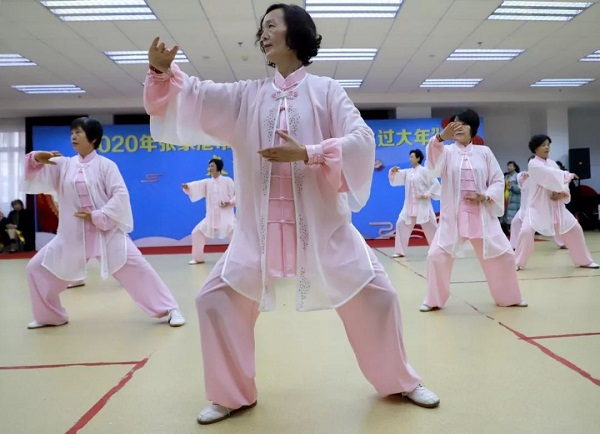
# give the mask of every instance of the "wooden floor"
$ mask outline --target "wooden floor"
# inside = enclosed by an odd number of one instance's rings
[[[458,433],[594,433],[600,433],[600,271],[574,268],[566,252],[549,241],[536,243],[536,252],[527,270],[519,272],[521,287],[530,308],[499,308],[493,302],[473,253],[455,263],[451,299],[444,310],[425,314],[418,311],[426,289],[425,270],[426,247],[409,248],[409,258],[391,260],[391,249],[377,249],[377,254],[398,290],[403,316],[405,342],[409,358],[427,386],[439,394],[443,403],[437,410],[422,409],[401,400],[380,399],[361,374],[335,311],[294,313],[292,282],[284,281],[278,288],[278,311],[261,315],[256,328],[259,405],[253,410],[212,426],[198,426],[195,418],[205,401],[194,296],[219,254],[210,254],[206,265],[188,266],[188,255],[147,256],[173,291],[189,324],[178,329],[143,314],[114,280],[101,281],[97,267],[92,267],[85,287],[66,291],[61,298],[71,317],[68,326],[30,331],[25,328],[31,317],[25,273],[26,260],[0,260],[0,432],[13,434],[94,433],[262,433]],[[585,233],[595,261],[600,261],[600,233]]]

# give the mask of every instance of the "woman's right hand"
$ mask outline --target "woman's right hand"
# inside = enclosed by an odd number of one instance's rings
[[[170,50],[166,48],[164,42],[159,42],[160,37],[155,37],[150,46],[148,53],[148,59],[150,65],[164,73],[168,71],[175,57],[179,50],[179,47],[176,45]]]
[[[181,186],[183,190],[187,192],[188,190],[189,192],[189,187],[187,183],[182,183]]]
[[[397,166],[395,166],[391,168],[391,172],[396,173],[394,172],[399,172],[400,168]]]
[[[462,124],[459,122],[455,121],[449,123],[440,134],[440,136],[444,142],[445,141],[452,140],[454,136],[455,133],[460,129]]]
[[[50,161],[51,158],[63,156],[60,152],[56,151],[40,151],[34,153],[34,158],[36,162],[44,164],[52,165],[56,165],[56,163],[52,161]]]

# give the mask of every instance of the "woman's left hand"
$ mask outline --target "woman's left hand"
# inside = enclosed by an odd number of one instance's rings
[[[467,197],[465,197],[465,199],[476,202],[484,202],[488,200],[488,198],[485,194],[479,193],[478,193],[473,196]]]
[[[283,144],[258,151],[261,156],[271,162],[283,162],[308,161],[308,155],[305,147],[292,137],[280,130],[275,131],[278,136],[285,140]]]
[[[80,210],[75,213],[74,216],[81,218],[82,218],[85,220],[90,220],[91,222],[91,212],[84,210]]]

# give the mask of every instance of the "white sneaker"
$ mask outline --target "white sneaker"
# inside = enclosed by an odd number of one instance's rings
[[[528,307],[528,302],[524,300],[523,299],[520,303],[509,306],[510,307]]]
[[[65,323],[55,325],[53,324],[43,324],[36,321],[31,321],[27,326],[28,329],[35,329],[47,327],[56,327],[64,325],[68,323],[68,321],[64,322]]]
[[[185,323],[185,319],[179,310],[180,309],[173,309],[169,312],[168,317],[168,322],[171,327],[176,327],[183,326]]]
[[[212,404],[206,408],[202,409],[197,418],[198,423],[202,425],[206,425],[214,423],[221,421],[230,417],[234,414],[238,412],[252,408],[256,405],[256,401],[255,403],[249,405],[243,406],[237,409],[233,409],[229,408],[216,404]]]
[[[394,258],[400,258],[405,256],[406,255],[398,254],[399,253],[395,253],[391,256]]]
[[[68,289],[80,287],[85,286],[85,281],[81,280],[82,281],[78,281],[72,282],[69,284],[67,286]]]
[[[583,268],[596,269],[600,268],[600,265],[594,262],[592,262],[589,264],[584,266],[580,266],[580,268]]]
[[[416,389],[411,392],[403,392],[402,395],[410,400],[415,404],[422,407],[429,408],[435,408],[440,404],[440,400],[438,396],[433,392],[424,387],[422,384],[419,384]]]
[[[519,266],[517,266],[516,269],[516,271],[521,271],[523,268]]]
[[[187,263],[190,265],[202,264],[206,261],[199,261],[191,260]]]
[[[420,312],[428,312],[438,308],[427,306],[429,305],[423,304],[419,307]]]

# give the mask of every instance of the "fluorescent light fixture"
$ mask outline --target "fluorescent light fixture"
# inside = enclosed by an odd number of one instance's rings
[[[403,0],[305,0],[306,11],[314,18],[395,18],[399,10]]]
[[[503,1],[500,5],[487,19],[494,20],[533,21],[569,21],[576,16],[583,12],[593,4],[592,2],[568,2],[536,1],[526,1],[515,0],[511,1]]]
[[[419,86],[425,88],[471,88],[479,84],[483,79],[477,78],[471,79],[427,79]]]
[[[62,0],[58,1],[40,1],[48,10],[59,17],[62,21],[108,21],[139,20],[155,20],[157,19],[144,0]]]
[[[363,80],[361,79],[337,79],[339,80],[335,80],[344,88],[360,88],[362,84]]]
[[[596,79],[590,78],[577,78],[575,79],[543,79],[531,85],[531,87],[580,87],[589,83]]]
[[[109,51],[103,53],[107,56],[113,61],[118,64],[148,64],[148,58],[147,51],[143,50],[138,51]],[[189,62],[185,54],[181,51],[179,51],[174,58],[174,62],[179,63],[185,63]]]
[[[339,61],[362,60],[372,61],[375,57],[378,51],[377,49],[327,49],[323,48],[318,50],[318,55],[311,60],[318,61]]]
[[[594,52],[581,59],[580,60],[580,61],[585,62],[600,62],[600,50],[598,50]]]
[[[70,84],[64,85],[12,85],[13,88],[27,94],[78,94],[85,93],[85,91],[77,86]]]
[[[512,60],[524,51],[519,49],[457,49],[445,60],[450,61],[508,61]]]
[[[36,64],[28,59],[23,57],[18,54],[0,54],[0,67],[7,66],[36,66]]]

